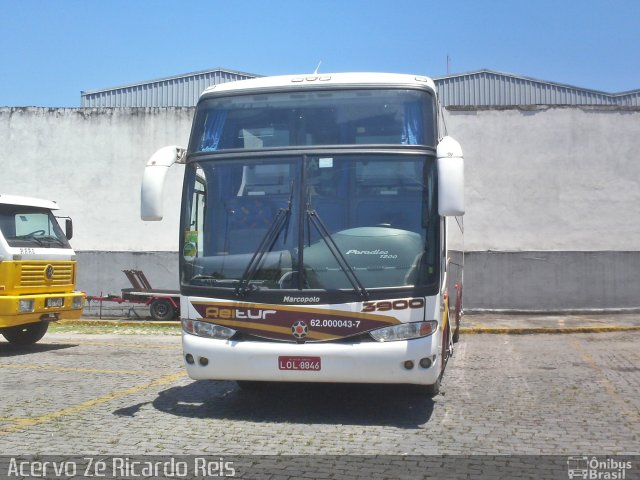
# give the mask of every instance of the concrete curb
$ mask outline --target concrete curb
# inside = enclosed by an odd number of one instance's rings
[[[92,326],[142,327],[155,327],[159,326],[180,328],[182,324],[178,321],[159,321],[125,320],[120,320],[115,318],[110,320],[104,319],[90,319],[68,320],[61,320],[56,324],[65,325]]]
[[[590,333],[602,333],[632,331],[640,331],[640,326],[610,325],[612,326],[587,326],[565,327],[488,327],[484,326],[468,327],[460,327],[460,334],[553,334]]]

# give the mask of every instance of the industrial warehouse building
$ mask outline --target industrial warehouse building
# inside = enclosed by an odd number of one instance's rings
[[[438,90],[440,102],[443,106],[491,107],[502,106],[545,105],[604,105],[630,107],[640,107],[640,90],[615,94],[608,93],[487,70],[470,73],[451,75],[434,79]],[[81,92],[81,107],[188,107],[195,106],[201,92],[211,85],[257,77],[260,75],[221,69],[213,69],[140,83],[92,91]]]
[[[640,162],[636,161],[640,128],[640,91],[609,93],[485,70],[435,79],[450,134],[460,140],[466,157],[465,276],[465,309],[476,309],[561,311],[640,308]],[[150,224],[139,220],[140,181],[146,160],[161,146],[187,143],[195,103],[201,91],[209,85],[258,76],[219,68],[152,81],[81,93],[81,108],[0,108],[3,172],[0,178],[0,192],[37,196],[57,200],[64,214],[73,216],[76,234],[72,242],[79,255],[78,287],[93,295],[116,293],[128,285],[122,269],[144,270],[155,288],[177,288],[178,223],[182,167],[173,168],[169,175],[164,221]]]

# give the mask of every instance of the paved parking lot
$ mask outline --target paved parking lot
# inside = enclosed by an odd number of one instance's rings
[[[49,332],[40,343],[28,349],[17,349],[0,340],[0,450],[5,454],[123,455],[142,454],[207,454],[212,455],[265,454],[520,454],[603,455],[640,454],[640,331],[615,333],[532,335],[462,335],[443,381],[442,394],[431,400],[408,388],[377,386],[284,386],[257,393],[241,392],[233,382],[193,382],[183,373],[179,335],[93,335]]]

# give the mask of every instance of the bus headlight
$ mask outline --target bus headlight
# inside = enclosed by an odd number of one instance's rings
[[[236,332],[236,330],[226,327],[206,322],[196,321],[198,320],[182,319],[182,328],[184,332],[194,335],[209,338],[225,340],[231,338]]]
[[[26,300],[28,299],[22,299],[20,300],[19,301],[19,312],[22,313],[29,313],[34,312],[35,304],[34,300],[32,299]]]
[[[369,332],[373,339],[380,342],[384,342],[406,340],[428,336],[432,334],[436,331],[438,323],[434,320],[430,321],[410,323],[405,323],[383,328]]]

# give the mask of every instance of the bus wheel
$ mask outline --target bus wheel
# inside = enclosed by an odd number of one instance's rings
[[[426,390],[426,394],[430,397],[434,397],[440,393],[440,390],[441,382],[439,377],[435,384],[429,385],[427,386]]]
[[[415,385],[413,391],[417,394],[423,395],[431,398],[436,396],[440,393],[441,381],[439,377],[434,384],[430,385]]]
[[[451,327],[448,323],[444,332],[443,330],[442,343],[441,356],[442,362],[440,375],[443,375],[446,365],[449,359],[453,353],[453,341],[451,333]]]
[[[157,299],[152,302],[150,306],[150,313],[152,318],[158,321],[165,321],[173,319],[175,315],[175,312],[173,307],[169,301],[165,299]]]
[[[453,342],[453,343],[457,343],[459,341],[460,329],[461,316],[462,316],[461,312],[457,308],[455,316],[455,326],[452,338]]]
[[[8,342],[18,345],[29,345],[38,342],[46,333],[49,325],[47,321],[33,324],[23,325],[6,329],[2,331],[2,334]]]

